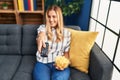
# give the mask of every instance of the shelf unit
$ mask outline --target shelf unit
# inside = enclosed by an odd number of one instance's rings
[[[17,1],[19,0],[0,0],[0,24],[42,24],[44,21],[43,16],[44,18],[44,0],[37,0],[37,10],[33,11],[24,11],[26,10],[22,11],[19,11],[18,8],[18,2]],[[3,1],[4,3],[5,1],[8,5],[8,9],[6,9],[6,10],[2,8]]]

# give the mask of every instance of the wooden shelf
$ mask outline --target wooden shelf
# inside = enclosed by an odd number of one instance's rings
[[[27,13],[23,14],[25,13],[19,15],[22,16],[19,18],[22,18],[21,23],[26,24],[42,24],[43,22],[43,15],[41,14],[31,13],[33,14]]]
[[[18,6],[18,0],[0,0],[0,21],[1,19],[0,24],[9,24],[7,23],[12,24],[42,24],[44,20],[43,21],[44,13],[44,0],[37,0],[37,10],[33,11],[19,11]],[[4,3],[5,1],[8,5],[8,9],[4,10],[1,5],[2,4]]]
[[[0,13],[0,24],[16,24],[16,21],[15,14],[5,13]]]
[[[44,11],[18,11],[18,13],[27,13],[28,15],[28,13],[32,14],[33,13],[40,14],[44,14]]]
[[[0,10],[0,13],[15,13],[15,10]]]

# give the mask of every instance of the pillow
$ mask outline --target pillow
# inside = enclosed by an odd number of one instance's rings
[[[68,29],[71,33],[71,41],[69,54],[70,56],[70,64],[71,62],[70,66],[75,68],[83,72],[88,73],[89,59],[90,52],[92,47],[93,47],[95,39],[96,39],[98,32],[83,31],[74,30],[72,29]]]

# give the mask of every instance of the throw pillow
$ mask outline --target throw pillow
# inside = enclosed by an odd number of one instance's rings
[[[83,31],[79,31],[71,29],[67,29],[71,32],[71,37],[70,52],[69,51],[70,58],[70,62],[71,62],[70,66],[75,68],[83,72],[88,73],[89,61],[89,57],[92,46],[93,47],[95,39],[96,39],[98,32]]]

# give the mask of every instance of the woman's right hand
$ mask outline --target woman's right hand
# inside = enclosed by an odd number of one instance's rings
[[[38,35],[37,40],[36,38],[37,42],[37,45],[39,53],[41,53],[41,51],[42,47],[46,47],[45,42],[45,35],[46,37],[45,32],[40,32]]]

